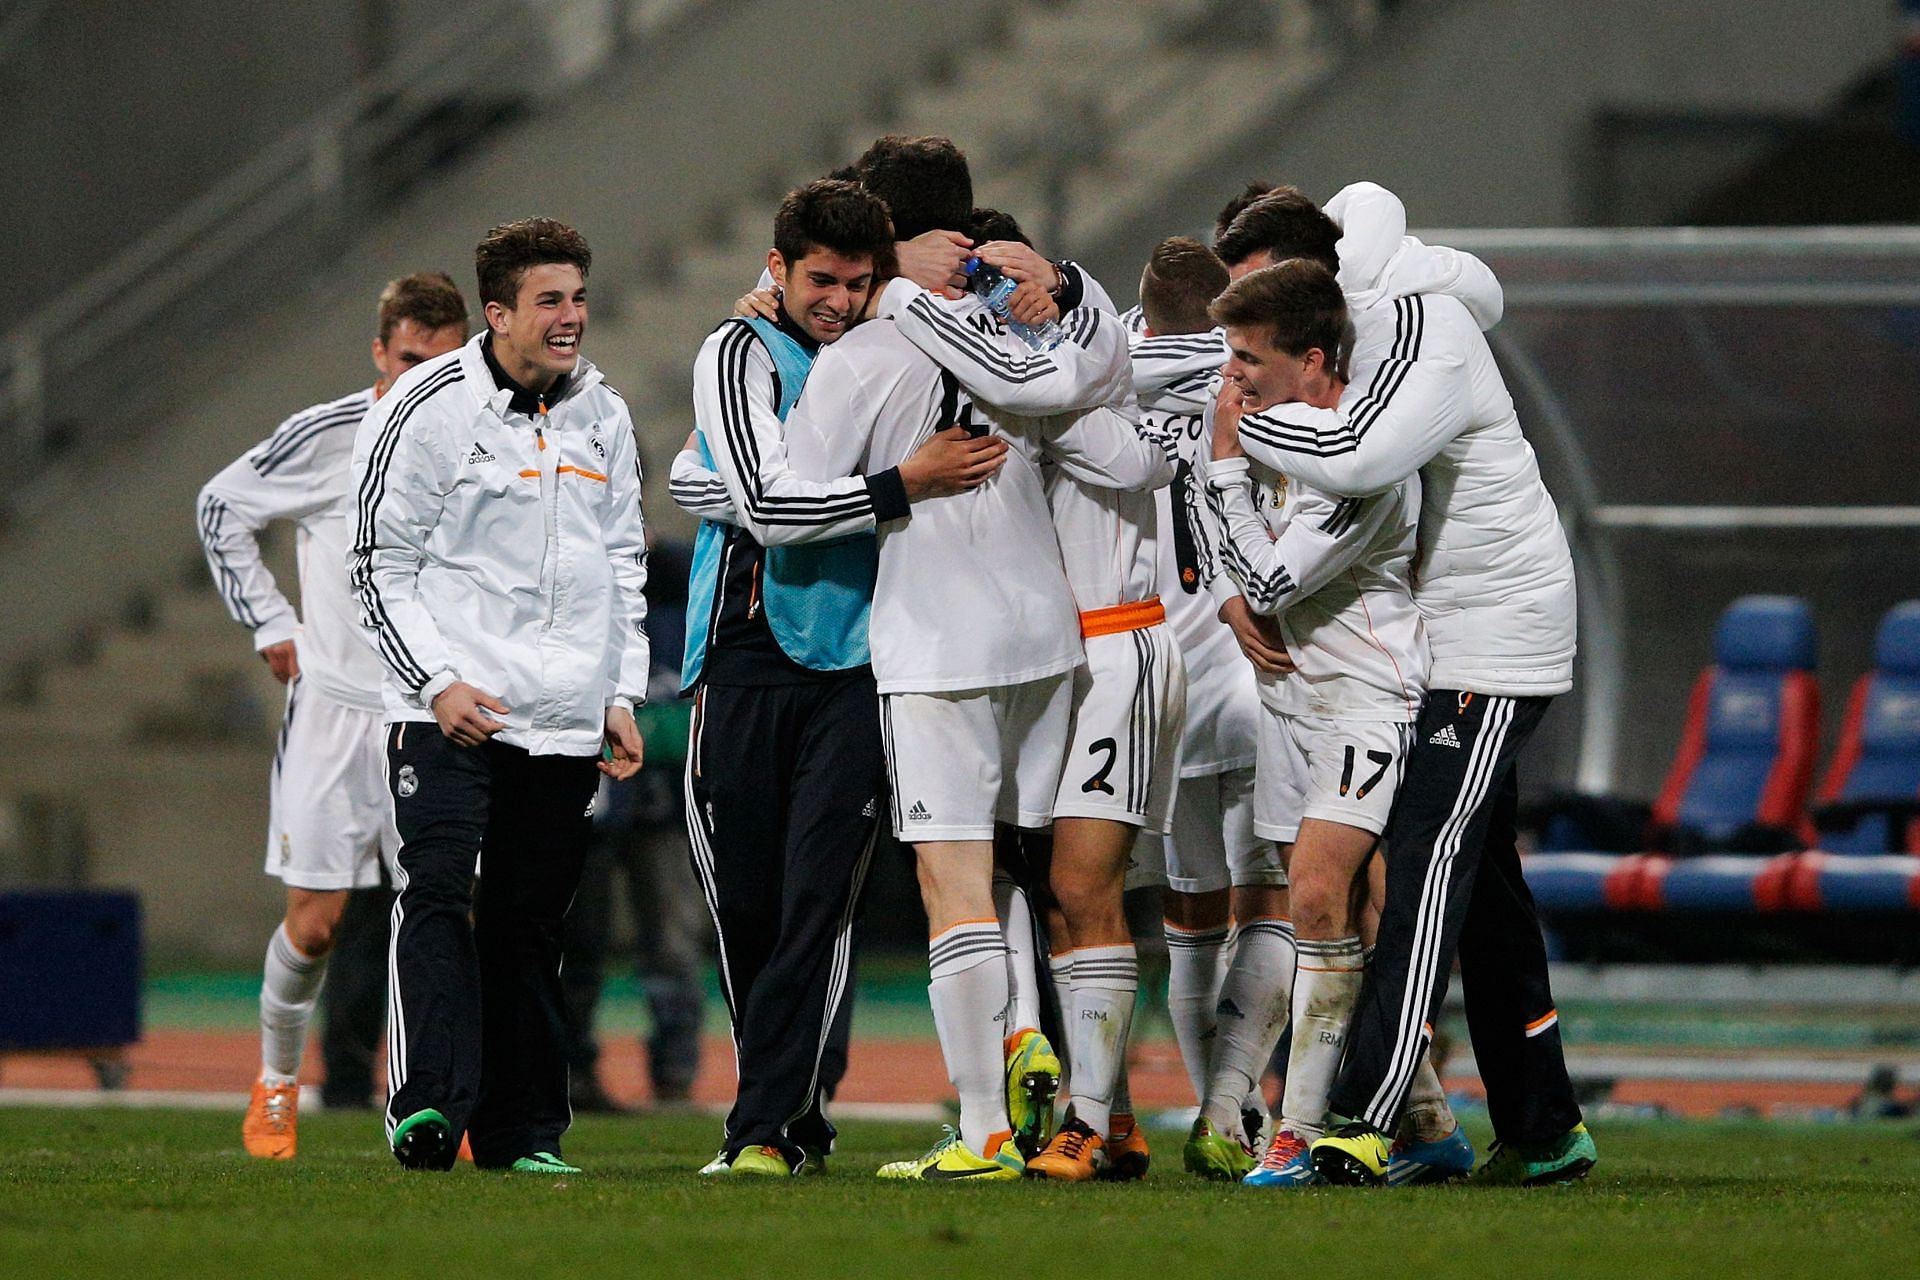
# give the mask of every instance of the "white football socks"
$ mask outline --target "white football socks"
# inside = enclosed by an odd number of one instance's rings
[[[262,1035],[262,1076],[270,1084],[280,1085],[296,1081],[300,1069],[307,1032],[326,971],[327,957],[306,957],[288,940],[284,920],[272,936],[266,953],[260,999],[260,1019]]]
[[[988,1155],[988,1143],[1010,1130],[1006,1101],[1005,1064],[1001,1021],[1009,1000],[1007,950],[996,921],[956,924],[929,941],[930,1002],[950,1081],[959,1095],[961,1138],[975,1154]]]
[[[996,913],[1007,952],[1011,1001],[1004,1030],[1008,1036],[1025,1029],[1039,1029],[1041,1025],[1041,997],[1037,965],[1037,945],[1030,901],[1025,893],[1011,876],[996,869],[992,884]]]
[[[1071,951],[1050,955],[1049,960],[1049,979],[1053,988],[1059,1011],[1063,1038],[1052,1046],[1062,1065],[1063,1086],[1072,1066],[1071,1051],[1071,1029],[1075,1020],[1073,997],[1071,988],[1072,956]]]
[[[1430,1054],[1423,1053],[1411,1084],[1399,1126],[1401,1134],[1414,1143],[1434,1142],[1444,1138],[1457,1127],[1457,1120],[1451,1110],[1444,1087],[1431,1063]]]
[[[1208,1088],[1201,1111],[1219,1133],[1239,1132],[1243,1101],[1257,1090],[1272,1052],[1289,1015],[1295,963],[1294,931],[1290,921],[1265,916],[1240,925],[1235,935],[1233,956],[1223,980],[1216,1010],[1216,1034]]]
[[[1168,1009],[1178,1048],[1198,1102],[1206,1093],[1215,1029],[1215,1009],[1225,971],[1230,926],[1191,931],[1163,921],[1169,959]]]
[[[1311,1141],[1326,1133],[1328,1096],[1340,1066],[1347,1033],[1364,975],[1361,944],[1356,936],[1332,940],[1300,940],[1297,944],[1299,960],[1292,1000],[1293,1025],[1290,1060],[1282,1103],[1282,1126]]]
[[[1127,1050],[1131,1023],[1138,989],[1138,967],[1135,946],[1131,943],[1077,948],[1071,953],[1071,990],[1073,1017],[1068,1030],[1073,1066],[1072,1103],[1076,1117],[1096,1133],[1105,1136],[1110,1128],[1115,1090]]]

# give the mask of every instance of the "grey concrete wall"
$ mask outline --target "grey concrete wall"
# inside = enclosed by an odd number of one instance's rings
[[[622,335],[620,297],[638,289],[648,245],[690,237],[708,207],[735,198],[796,147],[815,149],[827,123],[849,124],[881,84],[923,73],[919,57],[994,7],[994,0],[908,0],[879,9],[855,0],[820,0],[803,24],[776,0],[722,4],[483,145],[455,169],[425,184],[356,240],[336,268],[239,311],[209,316],[204,330],[160,336],[180,351],[170,379],[180,390],[178,411],[126,441],[102,445],[43,489],[26,522],[0,539],[0,660],[43,645],[80,622],[109,614],[129,590],[194,569],[193,498],[200,484],[294,409],[368,383],[373,298],[383,280],[411,270],[445,268],[472,294],[472,245],[493,223],[540,212],[581,226],[596,250],[592,284],[599,341],[587,345],[616,387],[637,377],[640,358],[652,359],[643,334]],[[170,751],[160,745],[95,817],[117,829],[148,822],[138,839],[98,850],[100,875],[143,892],[155,954],[209,963],[252,966],[279,909],[277,889],[259,871],[269,744],[258,750]],[[7,752],[52,756],[0,739],[0,785],[54,785]],[[687,423],[641,422],[639,426],[664,479],[665,444],[684,436]],[[663,485],[649,485],[649,509],[667,506]],[[234,627],[225,642],[244,655],[246,636]],[[741,264],[743,288],[758,269],[758,256]],[[221,822],[195,822],[210,806],[219,806]]]
[[[1214,139],[1195,147],[1193,181],[1171,190],[1165,206],[1117,232],[1094,259],[1111,279],[1131,279],[1146,248],[1171,231],[1205,229],[1225,197],[1250,177],[1289,182],[1322,199],[1359,177],[1378,181],[1402,195],[1417,225],[1512,227],[1580,225],[1591,162],[1586,128],[1600,108],[1816,113],[1867,72],[1893,58],[1896,30],[1893,0],[1835,0],[1822,6],[1791,0],[1418,0],[1404,6],[1379,38],[1282,121],[1242,137]]]

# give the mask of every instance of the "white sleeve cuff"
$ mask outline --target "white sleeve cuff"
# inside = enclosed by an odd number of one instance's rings
[[[1230,575],[1223,571],[1218,573],[1207,585],[1208,591],[1216,606],[1216,610],[1243,594]]]
[[[1249,476],[1249,460],[1244,457],[1208,461],[1206,470],[1207,480],[1210,487],[1219,488],[1229,487],[1237,484]]]
[[[255,650],[262,651],[274,645],[298,638],[300,627],[297,617],[290,612],[269,619],[254,630],[253,639]]]
[[[418,696],[421,705],[430,710],[435,699],[454,683],[458,682],[457,674],[450,671],[442,671],[431,678],[421,689]]]
[[[610,699],[607,705],[607,711],[617,708],[626,710],[630,714],[634,713],[639,705],[634,698],[624,695],[617,695]]]

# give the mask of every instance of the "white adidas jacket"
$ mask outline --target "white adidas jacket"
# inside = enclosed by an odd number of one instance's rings
[[[1499,284],[1473,256],[1427,245],[1405,234],[1405,207],[1385,188],[1362,182],[1342,190],[1325,208],[1341,228],[1339,276],[1357,332],[1352,384],[1363,392],[1329,411],[1291,403],[1242,418],[1240,439],[1249,456],[1268,467],[1339,496],[1382,493],[1418,471],[1424,481],[1414,588],[1433,656],[1428,687],[1515,696],[1552,695],[1571,689],[1577,618],[1573,564],[1556,509],[1482,331],[1498,321],[1502,306]]]
[[[357,507],[350,565],[365,625],[387,666],[383,697],[388,721],[432,721],[431,700],[457,680],[495,695],[510,708],[498,739],[536,754],[591,755],[600,751],[607,708],[645,702],[649,654],[645,623],[646,556],[633,428],[624,402],[584,358],[545,415],[528,416],[510,409],[511,392],[497,387],[480,351],[485,335],[407,372],[365,418],[355,442],[352,470]]]

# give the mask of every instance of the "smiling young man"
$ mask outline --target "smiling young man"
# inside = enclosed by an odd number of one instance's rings
[[[1503,304],[1499,283],[1477,258],[1407,236],[1405,207],[1390,191],[1364,181],[1342,190],[1321,210],[1298,191],[1278,190],[1242,211],[1217,248],[1231,268],[1296,255],[1316,256],[1337,273],[1357,334],[1352,374],[1363,395],[1333,408],[1282,404],[1244,416],[1240,433],[1248,455],[1333,494],[1376,494],[1418,471],[1424,481],[1416,597],[1432,646],[1430,689],[1388,835],[1387,877],[1377,953],[1362,990],[1332,1109],[1354,1123],[1314,1144],[1315,1167],[1332,1181],[1395,1181],[1390,1135],[1410,1104],[1457,949],[1470,1029],[1498,1144],[1477,1176],[1493,1182],[1552,1183],[1585,1176],[1598,1157],[1568,1079],[1539,920],[1516,854],[1517,758],[1554,696],[1570,689],[1576,640],[1574,571],[1564,532],[1483,331],[1498,322]]]
[[[1348,391],[1345,369],[1352,336],[1345,301],[1329,267],[1298,257],[1248,274],[1230,285],[1211,306],[1231,348],[1214,417],[1208,495],[1220,527],[1225,567],[1257,614],[1277,618],[1282,641],[1298,669],[1284,676],[1260,675],[1262,717],[1255,802],[1256,832],[1289,847],[1290,906],[1297,938],[1298,971],[1268,1013],[1274,1033],[1292,1016],[1293,1033],[1279,1129],[1249,1183],[1285,1187],[1315,1181],[1307,1145],[1326,1131],[1327,1097],[1363,972],[1361,909],[1368,895],[1366,869],[1386,825],[1424,693],[1428,651],[1408,580],[1420,500],[1417,477],[1369,497],[1340,499],[1248,461],[1239,443],[1240,415],[1284,404],[1337,405]],[[1228,1115],[1261,1062],[1218,1063],[1207,1109]],[[1461,1137],[1457,1163],[1471,1168],[1472,1152]],[[1449,1113],[1441,1121],[1447,1134],[1456,1128]]]
[[[451,279],[440,273],[420,273],[391,281],[380,294],[371,356],[379,378],[372,387],[304,410],[286,419],[267,439],[217,474],[201,491],[197,507],[201,539],[222,598],[235,620],[252,629],[256,649],[288,691],[284,726],[272,773],[266,870],[286,884],[287,910],[267,949],[260,1000],[262,1063],[243,1126],[243,1144],[249,1156],[285,1159],[296,1154],[298,1072],[307,1031],[350,891],[379,884],[381,855],[393,853],[382,772],[380,663],[359,634],[345,567],[351,516],[350,462],[356,427],[371,408],[408,369],[457,348],[466,338],[466,303]],[[276,519],[297,523],[301,609],[297,615],[261,559],[257,534]]]
[[[686,684],[698,690],[686,781],[690,838],[721,948],[721,976],[733,1024],[739,1084],[719,1155],[702,1171],[709,1175],[782,1175],[819,1169],[835,1140],[821,1097],[821,1061],[851,978],[853,917],[885,805],[885,764],[866,632],[876,564],[875,527],[908,519],[913,500],[960,492],[984,482],[998,466],[1005,444],[952,431],[938,434],[897,466],[830,481],[802,480],[786,467],[785,419],[821,350],[840,339],[864,305],[878,269],[892,269],[893,234],[886,206],[855,183],[825,178],[789,193],[775,216],[767,269],[780,290],[776,318],[729,317],[704,343],[693,367],[697,456],[677,463],[674,491],[703,516],[690,589]]]
[[[647,692],[646,558],[633,427],[623,401],[578,352],[587,327],[587,242],[564,223],[532,218],[493,229],[475,253],[487,331],[466,345],[407,374],[360,427],[352,464],[358,507],[351,563],[364,623],[385,664],[386,771],[399,839],[390,975],[388,1136],[397,1159],[408,1168],[448,1169],[465,1132],[478,1166],[539,1173],[576,1172],[559,1157],[570,1116],[559,976],[563,917],[578,885],[590,835],[596,767],[619,779],[639,771],[642,745],[632,714]]]

